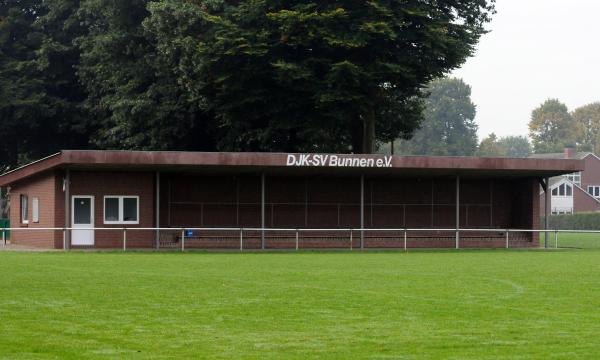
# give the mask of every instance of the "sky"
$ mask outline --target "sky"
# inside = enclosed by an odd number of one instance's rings
[[[472,99],[477,107],[476,121],[479,126],[478,134],[480,139],[492,132],[500,136],[529,134],[527,126],[532,110],[549,98],[557,98],[568,106],[569,110],[600,100],[600,0],[496,0],[497,13],[486,27],[492,31],[482,37],[477,47],[477,53],[451,75],[462,79],[472,87]]]

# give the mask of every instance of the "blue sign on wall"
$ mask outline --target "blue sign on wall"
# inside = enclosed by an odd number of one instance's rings
[[[186,237],[192,237],[194,234],[192,230],[186,230]]]

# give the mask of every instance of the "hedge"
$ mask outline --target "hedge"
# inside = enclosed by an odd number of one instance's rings
[[[581,213],[562,215],[551,215],[549,218],[549,225],[550,229],[577,230],[600,230],[600,212],[583,212]],[[541,227],[543,230],[544,224],[544,219],[542,216],[541,221]]]

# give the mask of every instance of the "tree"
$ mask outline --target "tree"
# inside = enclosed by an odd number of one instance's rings
[[[548,99],[532,112],[531,119],[529,126],[529,133],[533,143],[534,151],[538,153],[562,152],[566,146],[576,146],[576,125],[571,116],[566,106],[557,99]]]
[[[470,56],[494,9],[492,1],[475,0],[458,2],[387,2],[383,1],[287,2],[262,0],[253,1],[197,3],[204,20],[197,57],[199,66],[186,76],[193,81],[189,84],[208,99],[220,125],[226,132],[220,144],[221,148],[232,150],[297,150],[373,152],[375,137],[381,140],[409,136],[418,125],[420,107],[418,99],[423,98],[422,86],[460,65]],[[175,43],[185,43],[179,35],[165,34]]]
[[[502,157],[523,158],[528,157],[531,153],[531,146],[526,136],[510,136],[498,138],[493,132],[488,137],[482,140],[478,148],[477,153],[478,156],[491,157]]]
[[[506,155],[506,152],[499,142],[497,137],[493,132],[489,136],[481,141],[477,150],[477,156],[490,157],[502,157]]]
[[[577,140],[578,148],[583,151],[590,151],[600,155],[600,102],[595,102],[576,109],[572,112],[572,117],[577,127]]]
[[[212,120],[206,111],[203,99],[186,91],[186,87],[179,83],[176,72],[179,66],[177,54],[171,54],[159,48],[159,40],[144,27],[144,22],[151,14],[148,10],[148,0],[107,2],[100,0],[89,0],[82,3],[78,13],[78,20],[90,28],[89,32],[78,38],[77,43],[81,50],[81,58],[78,75],[89,93],[87,104],[90,110],[102,117],[102,126],[94,137],[94,142],[102,148],[153,150],[215,150]],[[170,32],[177,32],[181,30],[175,23],[168,26]]]
[[[67,148],[89,148],[89,136],[94,123],[94,118],[84,110],[82,105],[86,98],[85,92],[77,80],[75,67],[79,59],[78,52],[72,42],[79,29],[78,24],[68,21],[69,14],[76,9],[77,2],[69,0],[39,1],[0,1],[0,117],[2,126],[0,128],[0,170],[5,170],[33,159]]]
[[[19,163],[19,157],[29,152],[29,147],[38,145],[31,142],[24,134],[33,135],[35,130],[42,124],[48,111],[48,107],[43,94],[43,84],[39,79],[39,73],[35,65],[35,51],[40,45],[43,34],[33,26],[37,16],[45,11],[44,6],[38,1],[33,0],[29,1],[0,1],[0,118],[1,122],[0,131],[0,172],[15,166]]]
[[[442,155],[465,156],[474,155],[477,148],[477,126],[474,120],[476,109],[470,97],[472,89],[463,80],[454,78],[444,78],[432,82],[427,89],[430,94],[425,103],[424,120],[421,127],[411,140],[400,142],[400,153],[420,155]]]
[[[525,136],[507,136],[499,139],[498,143],[504,151],[504,156],[515,158],[525,158],[530,156],[532,152],[531,145],[527,137]]]

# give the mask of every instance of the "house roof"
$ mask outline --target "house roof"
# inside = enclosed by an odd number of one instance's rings
[[[403,176],[453,176],[460,175],[466,177],[550,177],[584,170],[584,161],[571,159],[497,158],[466,157],[413,156],[360,155],[350,154],[243,153],[227,152],[180,152],[158,151],[125,151],[65,150],[8,172],[0,176],[0,186],[5,186],[46,171],[60,169],[87,170],[168,171],[189,171],[246,173],[287,174],[353,174]]]
[[[560,152],[562,153],[552,153],[534,154],[530,155],[529,158],[542,159],[566,159],[565,156],[564,152]],[[589,152],[577,152],[572,154],[572,159],[583,159],[590,155],[594,155],[593,153]]]

